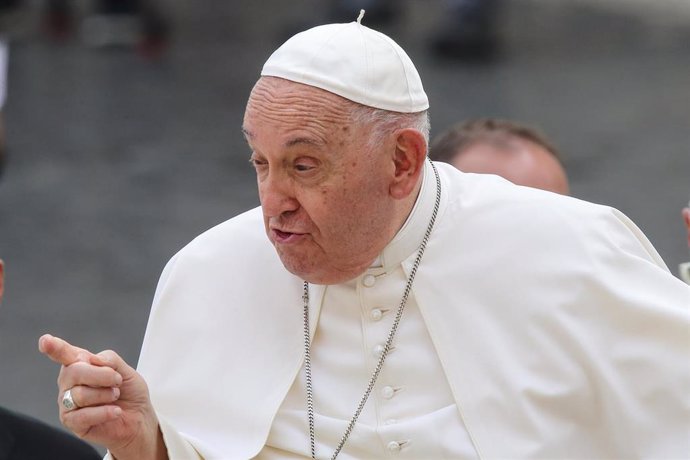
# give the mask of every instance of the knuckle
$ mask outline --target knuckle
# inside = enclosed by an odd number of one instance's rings
[[[78,361],[74,363],[73,363],[68,366],[67,365],[67,369],[74,371],[80,371],[78,370],[88,369],[91,365],[83,361]]]
[[[84,418],[82,412],[78,411],[64,413],[61,419],[61,423],[74,434],[80,438],[84,436],[88,431],[88,427],[84,427]]]
[[[71,389],[71,393],[72,399],[76,405],[78,407],[82,407],[82,401],[83,391],[82,387],[78,386],[76,386]]]
[[[65,411],[61,410],[59,414],[59,419],[61,424],[67,428],[70,428],[69,424],[70,420],[70,419]]]
[[[59,388],[60,387],[62,382],[65,380],[65,375],[67,372],[67,370],[65,366],[61,366],[56,381],[56,382]]]
[[[97,355],[107,361],[112,363],[119,358],[119,355],[114,351],[110,349],[107,349],[102,351]]]

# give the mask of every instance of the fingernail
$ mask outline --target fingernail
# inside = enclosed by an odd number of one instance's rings
[[[122,409],[119,407],[115,407],[114,411],[113,409],[113,413],[116,417],[120,417],[122,414]]]
[[[116,387],[114,388],[112,388],[113,395],[113,399],[116,400],[119,398],[120,394],[120,389]]]
[[[39,350],[42,351],[45,349],[45,341],[49,339],[50,335],[46,334],[44,334],[44,335],[40,337],[38,342]]]
[[[120,373],[116,374],[116,379],[115,377],[116,385],[118,386],[122,384],[122,377]]]

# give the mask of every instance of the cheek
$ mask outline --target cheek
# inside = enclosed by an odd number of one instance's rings
[[[351,219],[357,205],[356,200],[348,187],[342,187],[338,189],[326,188],[322,188],[317,191],[309,198],[304,198],[302,202],[302,207],[311,220],[318,229],[322,237],[327,241],[334,235],[341,235],[343,231],[347,231],[351,225],[349,221]]]
[[[371,184],[362,183],[343,187],[337,191],[331,190],[325,190],[321,192],[319,206],[321,222],[326,228],[322,228],[322,231],[338,235],[341,244],[354,241],[363,230],[374,225],[378,208],[377,191]],[[343,242],[342,235],[347,235],[347,240]]]

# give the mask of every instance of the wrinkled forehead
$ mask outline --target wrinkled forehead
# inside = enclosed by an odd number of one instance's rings
[[[258,131],[268,129],[274,130],[315,129],[325,135],[338,127],[349,127],[352,123],[352,109],[356,104],[330,92],[314,87],[275,77],[261,77],[252,90],[246,107],[243,130],[247,133],[253,134]]]
[[[355,103],[335,94],[317,87],[311,86],[277,77],[263,76],[257,82],[251,91],[247,105],[247,110],[259,110],[266,106],[271,104],[279,106],[288,104],[296,104],[295,109],[300,108],[313,107],[317,109],[338,112],[351,110]]]

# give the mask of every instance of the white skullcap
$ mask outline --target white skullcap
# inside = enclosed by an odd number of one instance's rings
[[[357,21],[349,23],[318,26],[293,36],[274,52],[264,64],[261,75],[277,77],[320,88],[366,106],[397,112],[412,113],[428,109],[429,103],[416,68],[403,49],[387,36],[362,25]]]

